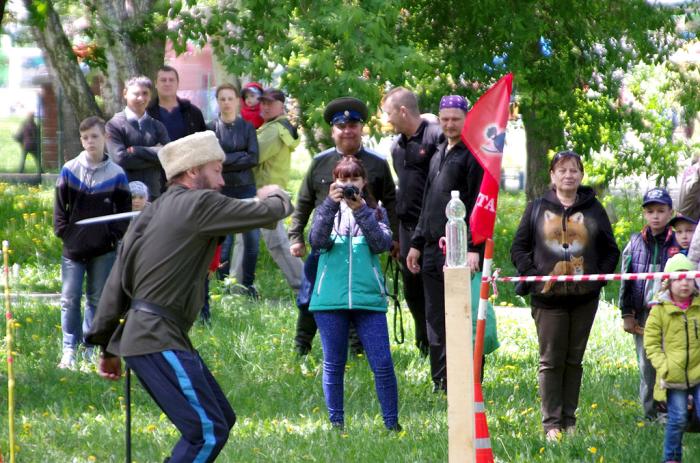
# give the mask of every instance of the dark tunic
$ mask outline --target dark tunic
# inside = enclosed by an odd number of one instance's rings
[[[131,356],[171,350],[194,350],[187,334],[200,311],[204,294],[205,275],[215,252],[219,237],[268,225],[283,218],[291,213],[291,205],[287,195],[273,195],[262,201],[243,201],[230,198],[211,190],[196,190],[177,185],[168,189],[159,200],[151,204],[134,220],[126,234],[114,266],[103,291],[91,330],[87,336],[88,342],[105,347],[107,352],[121,356]],[[147,312],[128,310],[132,300],[146,301],[164,309],[175,317],[185,321],[185,326],[180,326],[172,320]]]

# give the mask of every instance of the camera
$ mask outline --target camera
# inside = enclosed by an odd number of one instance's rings
[[[360,192],[358,188],[356,186],[352,185],[346,185],[342,187],[343,191],[343,196],[347,199],[354,200],[356,197]]]

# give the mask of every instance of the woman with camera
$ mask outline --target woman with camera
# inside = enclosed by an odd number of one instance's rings
[[[344,156],[335,166],[328,196],[316,210],[309,239],[313,249],[320,251],[318,269],[309,307],[319,328],[324,355],[323,388],[332,426],[343,429],[344,425],[343,383],[348,347],[348,331],[351,323],[355,326],[375,378],[375,385],[386,428],[393,431],[399,431],[397,382],[390,350],[388,328],[386,319],[387,303],[385,284],[377,255],[391,248],[392,238],[386,210],[377,204],[367,188],[367,174],[361,162],[353,156]]]

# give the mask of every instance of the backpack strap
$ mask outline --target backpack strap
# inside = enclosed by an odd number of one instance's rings
[[[398,298],[399,292],[400,264],[394,263],[394,259],[389,256],[384,270],[385,280],[387,275],[393,275],[392,292],[386,291],[388,297],[392,300],[394,312],[393,317],[393,333],[394,339],[397,344],[403,344],[405,340],[405,334],[401,306]]]
[[[297,129],[288,119],[285,118],[278,121],[278,122],[287,129],[294,139],[298,139],[299,137]]]

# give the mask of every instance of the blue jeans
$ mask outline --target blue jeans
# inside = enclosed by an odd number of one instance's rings
[[[368,361],[374,374],[375,386],[381,408],[385,426],[390,429],[395,428],[398,422],[398,397],[397,382],[390,350],[386,313],[366,310],[338,310],[334,311],[320,311],[312,312],[319,329],[324,354],[323,371],[323,389],[331,423],[344,424],[344,375],[348,350],[348,334],[350,323],[354,324],[367,356]]]
[[[62,281],[62,288],[60,301],[61,307],[61,324],[63,335],[63,349],[76,349],[79,343],[84,342],[83,334],[88,332],[92,325],[92,321],[105,283],[114,263],[116,253],[113,251],[85,261],[71,260],[63,256],[61,269]],[[81,318],[81,303],[83,283],[86,273],[87,275],[85,313]]]
[[[253,285],[255,278],[255,274],[259,248],[259,243],[260,233],[259,229],[255,229],[242,233],[244,249],[242,264],[242,278],[239,283],[247,287]],[[227,235],[222,245],[221,262],[224,263],[219,270],[219,277],[222,278],[229,275],[232,258],[231,251],[234,241],[233,235]],[[220,192],[228,197],[240,199],[245,199],[254,198],[256,194],[256,189],[255,184],[235,187],[224,187]]]
[[[681,461],[682,457],[682,441],[683,435],[688,419],[688,395],[692,395],[695,406],[695,412],[700,419],[700,384],[688,389],[667,389],[667,407],[668,413],[664,441],[664,461]]]

